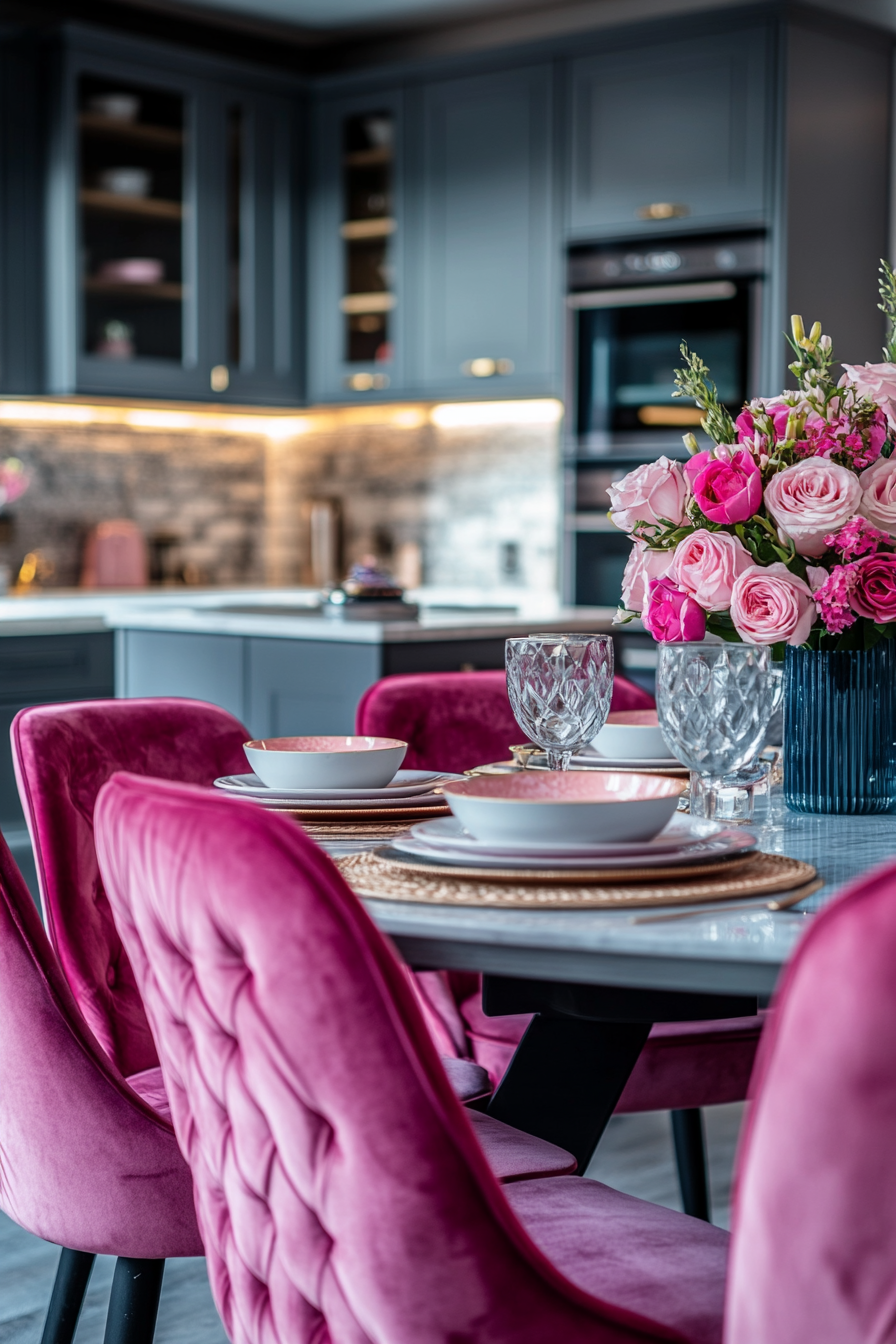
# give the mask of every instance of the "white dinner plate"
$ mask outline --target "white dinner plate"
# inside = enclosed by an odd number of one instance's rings
[[[618,856],[538,855],[516,853],[500,855],[484,848],[455,850],[440,846],[431,845],[412,834],[394,838],[389,842],[392,849],[410,857],[421,858],[442,864],[468,868],[574,870],[585,868],[635,869],[683,865],[721,859],[740,853],[745,853],[756,845],[755,837],[742,830],[730,829],[713,838],[669,851],[660,852],[652,851],[647,846],[641,853]],[[417,831],[433,823],[419,823],[412,830]]]
[[[342,789],[270,789],[253,773],[230,775],[214,780],[215,787],[237,796],[253,798],[269,802],[279,801],[344,800],[367,799],[385,801],[428,794],[440,783],[464,779],[463,775],[416,770],[399,770],[390,784],[382,788]]]
[[[245,796],[245,800],[261,807],[277,810],[312,810],[324,812],[330,810],[341,812],[346,810],[357,811],[371,810],[382,813],[412,809],[446,808],[446,799],[440,794],[430,794],[383,799],[277,798]]]
[[[465,829],[454,815],[418,823],[412,829],[410,836],[431,848],[473,855],[488,853],[498,858],[513,855],[527,857],[573,857],[579,860],[665,854],[683,851],[696,844],[711,841],[728,831],[722,823],[690,817],[685,814],[676,814],[659,834],[649,841],[597,842],[590,844],[537,841],[529,843],[522,841],[507,846],[479,841]]]

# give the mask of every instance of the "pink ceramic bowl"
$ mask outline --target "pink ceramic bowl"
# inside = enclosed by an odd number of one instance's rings
[[[407,743],[394,739],[364,736],[314,736],[272,738],[250,741],[243,746],[251,768],[267,787],[288,789],[375,788],[386,787],[401,766],[407,749]]]
[[[593,741],[592,745],[600,754],[614,760],[632,760],[668,758],[673,755],[666,743],[659,727],[656,709],[611,712],[604,727]]]
[[[482,776],[441,786],[450,808],[467,831],[485,843],[509,844],[538,841],[578,843],[652,840],[673,816],[687,780],[639,773],[574,771],[526,773],[498,776]]]

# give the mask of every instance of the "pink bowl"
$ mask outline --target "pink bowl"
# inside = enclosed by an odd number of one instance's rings
[[[267,787],[292,789],[323,788],[377,788],[386,786],[401,766],[408,744],[397,739],[363,736],[311,736],[259,739],[244,744],[244,751],[253,770]]]
[[[577,843],[650,840],[662,830],[677,808],[678,800],[686,786],[686,780],[642,773],[573,771],[476,777],[442,786],[447,802],[466,830],[483,842],[506,843],[541,841]]]

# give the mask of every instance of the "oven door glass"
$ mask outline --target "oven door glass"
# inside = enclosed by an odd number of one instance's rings
[[[578,313],[578,434],[582,441],[623,442],[633,434],[643,440],[646,432],[676,428],[680,432],[700,424],[701,414],[691,402],[674,397],[674,371],[682,365],[680,347],[682,340],[707,363],[721,399],[735,414],[747,397],[750,306],[749,284],[740,283],[731,298],[707,301],[640,304],[634,301],[618,307],[581,308]]]

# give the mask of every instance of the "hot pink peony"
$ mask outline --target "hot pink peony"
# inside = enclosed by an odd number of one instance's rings
[[[876,553],[856,561],[852,567],[853,583],[850,598],[852,608],[859,615],[879,623],[888,623],[896,621],[896,555],[889,553]]]
[[[721,445],[713,451],[709,450],[694,455],[685,465],[685,471],[695,500],[707,520],[721,524],[732,524],[745,521],[756,513],[762,501],[761,473],[749,450],[735,446]]]
[[[706,630],[706,614],[695,601],[673,583],[669,577],[651,580],[648,586],[648,601],[642,616],[644,626],[658,642],[687,642],[703,640]]]
[[[730,606],[732,589],[736,578],[754,563],[748,551],[737,538],[725,532],[712,532],[706,529],[698,529],[681,541],[676,549],[670,577],[707,612],[726,610]]]
[[[796,646],[806,642],[816,616],[816,609],[812,592],[808,585],[779,561],[767,567],[753,566],[738,577],[733,588],[731,604],[731,617],[738,634],[744,642],[769,645],[781,642]]]
[[[855,385],[860,396],[865,397],[875,402],[884,411],[890,430],[896,430],[896,365],[889,363],[867,364],[861,365],[842,365],[850,379]]]
[[[662,577],[669,571],[675,557],[675,552],[650,550],[644,542],[635,541],[625,568],[622,584],[622,606],[629,611],[642,612],[647,601],[647,587],[650,580]]]
[[[881,459],[860,474],[859,481],[863,492],[860,507],[862,515],[891,536],[896,536],[896,458]]]
[[[660,457],[655,462],[639,467],[608,488],[614,525],[629,533],[640,523],[655,525],[666,519],[676,526],[683,522],[687,492],[685,479],[680,465],[665,457]]]
[[[824,537],[836,531],[857,512],[862,499],[862,489],[857,476],[846,468],[819,458],[812,457],[796,463],[770,478],[765,489],[765,503],[782,536],[791,538],[798,554],[809,557],[820,557],[827,549]]]

